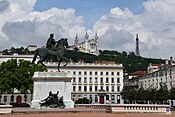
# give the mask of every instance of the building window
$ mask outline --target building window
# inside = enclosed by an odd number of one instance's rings
[[[81,83],[81,77],[79,77],[79,83]]]
[[[95,71],[95,75],[98,75],[97,71],[96,73]]]
[[[117,72],[117,75],[120,75],[120,72]]]
[[[120,95],[117,95],[117,103],[120,104]]]
[[[172,74],[172,70],[170,68],[170,76]]]
[[[73,80],[74,84],[76,81],[76,79],[74,77]]]
[[[92,86],[90,86],[89,89],[89,91],[92,91]]]
[[[84,83],[87,83],[87,77],[84,77]]]
[[[81,91],[81,86],[79,86],[79,91]]]
[[[89,74],[92,75],[92,72],[90,70]]]
[[[87,73],[88,72],[84,71],[84,75],[87,75]]]
[[[76,75],[76,73],[77,72],[73,71],[73,75]]]
[[[120,83],[120,78],[117,78],[117,83]]]
[[[87,91],[87,86],[84,86],[84,91]]]
[[[114,91],[114,86],[111,87],[112,91]]]
[[[95,83],[98,83],[98,79],[99,78],[95,77]]]
[[[103,75],[103,72],[100,72],[101,75]]]
[[[7,96],[4,96],[4,101],[6,104],[7,100]]]
[[[78,98],[81,98],[81,95],[79,95]]]
[[[106,86],[106,91],[109,91],[109,86]]]
[[[106,72],[106,75],[108,75],[108,72]]]
[[[73,86],[73,91],[76,91],[76,86]]]
[[[109,79],[110,78],[106,77],[106,83],[109,83]]]
[[[95,91],[99,90],[98,89],[97,85],[96,87],[95,85]]]
[[[114,75],[114,72],[111,72],[111,75]]]
[[[79,70],[79,75],[81,75],[81,72]]]
[[[109,95],[106,95],[106,100],[109,100]]]
[[[90,77],[89,80],[90,83],[92,83],[92,77]]]
[[[99,96],[95,95],[95,100],[96,104],[98,101],[98,97]]]
[[[111,83],[114,83],[114,78],[111,78]]]
[[[120,92],[120,86],[117,86],[117,91]]]
[[[100,81],[100,83],[103,83],[103,78],[101,76]]]
[[[102,87],[101,85],[100,90],[103,91],[103,86]]]
[[[112,103],[115,103],[115,95],[112,95],[111,98]]]

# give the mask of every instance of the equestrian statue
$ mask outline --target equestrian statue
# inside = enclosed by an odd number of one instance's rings
[[[64,64],[64,68],[68,63],[69,61],[65,56],[67,48],[69,47],[68,42],[66,38],[61,38],[60,40],[56,41],[53,39],[54,35],[52,34],[50,34],[50,36],[47,42],[46,47],[47,48],[37,48],[34,55],[32,62],[32,63],[36,63],[35,62],[38,55],[40,59],[39,60],[37,63],[38,64],[36,65],[41,64],[46,67],[47,66],[42,63],[49,57],[52,56],[52,55],[57,57],[58,65],[57,70],[58,68],[59,73],[60,72],[60,68],[59,70],[61,62],[65,61],[66,63]]]

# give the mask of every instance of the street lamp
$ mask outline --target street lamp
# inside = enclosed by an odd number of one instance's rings
[[[11,82],[11,103],[13,106],[14,100],[14,93],[13,95],[14,91],[13,83],[13,79],[10,74]]]

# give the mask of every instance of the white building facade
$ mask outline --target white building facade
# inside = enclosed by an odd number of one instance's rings
[[[123,103],[123,101],[120,94],[123,88],[123,68],[122,64],[117,64],[113,62],[90,63],[79,62],[77,63],[71,62],[65,67],[60,67],[60,70],[66,72],[70,73],[73,75],[74,79],[72,79],[72,90],[71,97],[72,95],[72,100],[76,101],[80,98],[84,98],[85,97],[92,100],[92,103],[99,103],[103,104],[108,103],[119,103],[117,104]],[[16,60],[22,59],[32,61],[33,55],[6,55],[0,55],[0,63],[4,62],[10,59],[18,59]],[[49,67],[47,67],[48,71],[57,71],[57,63],[49,62],[45,63],[44,64]],[[6,97],[7,95],[3,95],[3,97],[5,96],[5,98],[10,99],[10,97]],[[1,101],[5,100],[1,97]],[[29,102],[31,98],[32,99],[31,95],[29,99]]]
[[[145,89],[145,90],[148,89],[158,89],[156,90],[160,89],[161,86],[166,86],[169,91],[172,87],[175,87],[175,64],[173,63],[172,56],[169,61],[167,60],[166,59],[165,64],[149,64],[148,68],[147,69],[147,73],[143,75],[138,76],[138,77],[133,78],[129,80],[125,80],[125,83],[123,84],[130,85],[134,85],[139,87],[137,88],[141,88],[141,87]]]
[[[76,48],[81,52],[92,54],[97,55],[99,55],[98,44],[98,37],[97,32],[94,37],[95,38],[90,38],[88,34],[87,33],[86,31],[84,42],[83,40],[83,42],[79,42],[79,39],[77,34],[75,38],[74,45],[73,44],[72,48]]]
[[[109,103],[119,103],[117,104],[123,103],[122,99],[120,94],[123,88],[123,68],[122,64],[108,63],[86,63],[82,62],[76,63],[71,62],[65,67],[61,67],[61,71],[67,72],[72,74],[74,78],[72,81],[72,100],[78,100],[79,98],[83,98],[92,99],[92,103],[102,103],[100,104]],[[49,63],[47,64],[48,68],[48,71],[56,71],[57,63]]]
[[[139,77],[139,81],[138,83],[139,87],[143,87],[144,89],[155,88],[153,89],[158,89],[162,86],[165,86],[166,85],[169,91],[172,87],[175,87],[175,65],[166,64],[168,65],[163,65],[159,66],[159,69],[157,71],[150,73],[147,74]]]

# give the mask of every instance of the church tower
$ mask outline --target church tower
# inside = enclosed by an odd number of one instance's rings
[[[79,41],[77,32],[76,35],[74,42],[74,45],[78,45]]]
[[[97,43],[98,41],[98,39],[97,30],[96,33],[94,37],[94,38],[96,41]]]
[[[86,41],[88,41],[89,37],[88,33],[87,35],[87,31],[86,29],[85,40]]]
[[[140,56],[139,45],[139,41],[138,34],[136,34],[136,51],[135,52],[136,56]]]

